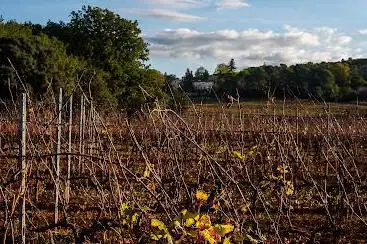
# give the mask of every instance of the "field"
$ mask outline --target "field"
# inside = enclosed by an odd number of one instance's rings
[[[176,241],[182,243],[272,243],[317,242],[365,243],[367,233],[367,104],[327,104],[305,101],[280,102],[271,105],[261,102],[246,102],[234,105],[228,109],[222,104],[192,104],[182,113],[156,107],[144,118],[127,118],[123,113],[98,111],[86,99],[71,106],[67,97],[59,110],[57,103],[33,104],[28,100],[24,151],[21,146],[22,139],[19,127],[20,104],[1,105],[0,124],[0,237],[4,242],[17,243],[23,238],[29,243],[148,243],[155,242],[172,243]]]

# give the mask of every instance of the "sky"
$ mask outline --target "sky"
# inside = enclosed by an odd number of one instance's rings
[[[239,69],[266,64],[276,65],[281,63],[290,64],[310,62],[335,61],[343,59],[367,57],[367,16],[365,12],[367,5],[367,0],[355,0],[351,1],[339,0],[110,0],[98,1],[86,0],[82,1],[72,0],[0,0],[0,14],[5,20],[14,19],[20,22],[29,21],[36,23],[45,24],[48,20],[68,22],[70,12],[79,9],[84,5],[90,5],[110,9],[124,18],[132,20],[138,20],[144,39],[149,43],[150,55],[150,63],[153,68],[181,77],[187,68],[195,70],[202,65],[213,73],[218,63],[228,63],[231,58],[235,59],[236,64]]]

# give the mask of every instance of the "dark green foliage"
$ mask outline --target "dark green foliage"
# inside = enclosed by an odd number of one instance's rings
[[[13,22],[2,24],[0,32],[0,91],[2,97],[8,97],[11,90],[15,95],[17,91],[24,91],[25,87],[33,94],[38,97],[46,93],[48,88],[55,89],[62,87],[69,94],[74,87],[74,75],[79,66],[77,59],[67,55],[63,43],[55,39],[42,34],[38,35],[32,35],[32,29],[28,27],[17,24]],[[19,77],[24,84],[24,88],[19,79]],[[17,78],[16,71],[19,76]]]
[[[196,70],[195,75],[195,81],[198,82],[208,82],[210,74],[209,76],[209,74],[208,69],[207,71],[204,67],[200,67]]]
[[[193,90],[193,82],[195,82],[195,79],[192,71],[188,69],[187,69],[183,78],[182,79],[182,85],[184,90],[188,92]]]

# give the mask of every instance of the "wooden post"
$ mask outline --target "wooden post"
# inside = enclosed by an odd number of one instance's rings
[[[96,146],[96,132],[95,127],[96,129],[96,112],[94,107],[92,101],[91,102],[92,119],[91,123],[92,139],[92,150],[91,155],[94,155],[96,152],[97,151]]]
[[[62,124],[61,126],[62,120],[62,88],[60,88],[59,93],[58,110],[57,131],[57,136],[56,157],[56,168],[55,197],[55,225],[58,221],[59,217],[58,205],[59,203],[60,193],[60,162],[61,142],[61,136]]]
[[[273,105],[273,134],[275,134],[276,120],[276,108],[274,103]]]
[[[72,115],[73,109],[72,110],[73,102],[73,97],[72,94],[69,100],[69,124],[68,128],[69,132],[68,137],[68,152],[71,153],[72,151],[72,119],[73,119]],[[71,168],[71,156],[69,153],[67,160],[67,178],[65,194],[65,200],[67,205],[69,204],[70,194],[70,186]]]
[[[328,173],[329,169],[328,164],[329,145],[330,133],[330,111],[331,111],[330,107],[330,103],[328,103],[327,106],[327,137],[326,150],[325,170],[324,175],[324,185],[325,197],[326,205],[328,202],[327,185],[328,177]],[[338,170],[337,173],[338,175]]]
[[[297,148],[299,145],[299,105],[297,102],[296,113],[296,138]]]
[[[84,97],[82,94],[81,98],[80,113],[79,134],[79,149],[80,157],[79,155],[78,175],[80,175],[82,171],[83,166],[82,165],[82,156],[81,156],[84,152],[84,146],[83,142],[84,138],[84,108],[85,110],[84,103]]]
[[[329,132],[330,128],[330,114],[331,110],[330,107],[330,103],[328,103],[327,110],[327,137],[329,140],[330,130]]]
[[[26,194],[25,196],[26,186],[27,169],[26,158],[26,125],[27,113],[26,109],[27,105],[27,98],[26,93],[23,93],[22,96],[21,109],[21,113],[19,123],[19,151],[18,166],[21,173],[21,181],[19,203],[19,224],[22,241],[23,244],[27,243],[26,242],[26,238],[25,234],[26,230]]]

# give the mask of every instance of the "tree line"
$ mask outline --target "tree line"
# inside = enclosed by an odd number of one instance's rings
[[[257,67],[249,67],[239,70],[237,69],[234,58],[227,63],[218,64],[213,74],[209,75],[209,72],[203,67],[198,68],[195,73],[188,69],[182,79],[182,86],[187,91],[195,92],[195,88],[193,84],[196,82],[214,82],[213,90],[218,94],[222,94],[226,92],[236,95],[237,93],[241,96],[250,98],[291,97],[295,97],[303,99],[320,99],[328,101],[344,101],[355,100],[359,89],[367,84],[367,60],[363,59],[354,59],[342,60],[339,62],[331,62],[296,64],[289,66],[282,64],[277,66],[273,65],[264,65]]]

